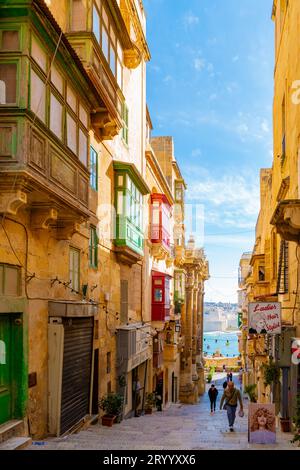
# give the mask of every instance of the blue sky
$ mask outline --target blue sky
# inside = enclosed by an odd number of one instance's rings
[[[199,222],[197,229],[197,242],[203,244],[210,263],[210,279],[206,285],[206,301],[236,302],[237,278],[239,260],[243,251],[251,251],[254,243],[254,230],[259,208],[259,169],[272,166],[272,117],[274,48],[273,25],[271,18],[272,0],[164,0],[144,0],[147,17],[147,38],[152,57],[147,67],[147,100],[154,128],[153,135],[173,135],[175,145],[175,154],[188,186],[186,204],[198,204],[197,215]],[[201,218],[204,218],[204,238],[201,232]]]

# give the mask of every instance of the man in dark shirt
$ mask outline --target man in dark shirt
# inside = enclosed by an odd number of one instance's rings
[[[218,391],[214,385],[213,383],[211,386],[211,387],[208,392],[209,398],[210,399],[211,413],[215,412],[216,407],[216,403],[218,392]]]

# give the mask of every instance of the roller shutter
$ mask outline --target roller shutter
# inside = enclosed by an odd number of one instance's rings
[[[71,428],[89,413],[90,385],[91,378],[92,356],[93,326],[93,317],[88,318],[72,318],[64,319],[64,348],[63,361],[62,384],[61,414],[60,425],[60,434],[63,434]]]

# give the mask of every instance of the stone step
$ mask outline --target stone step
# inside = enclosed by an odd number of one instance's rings
[[[22,420],[11,420],[6,423],[0,425],[0,444],[9,439],[13,437],[21,436],[24,435],[24,424]]]
[[[28,437],[12,437],[7,440],[1,444],[0,445],[0,451],[5,450],[21,450],[31,445],[32,441],[32,439]]]

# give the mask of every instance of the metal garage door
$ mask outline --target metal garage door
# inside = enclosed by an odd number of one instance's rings
[[[63,363],[62,386],[61,416],[60,429],[60,434],[64,434],[67,431],[89,413],[90,385],[91,378],[92,356],[93,326],[93,317],[87,318],[72,318],[64,319],[64,348]]]

